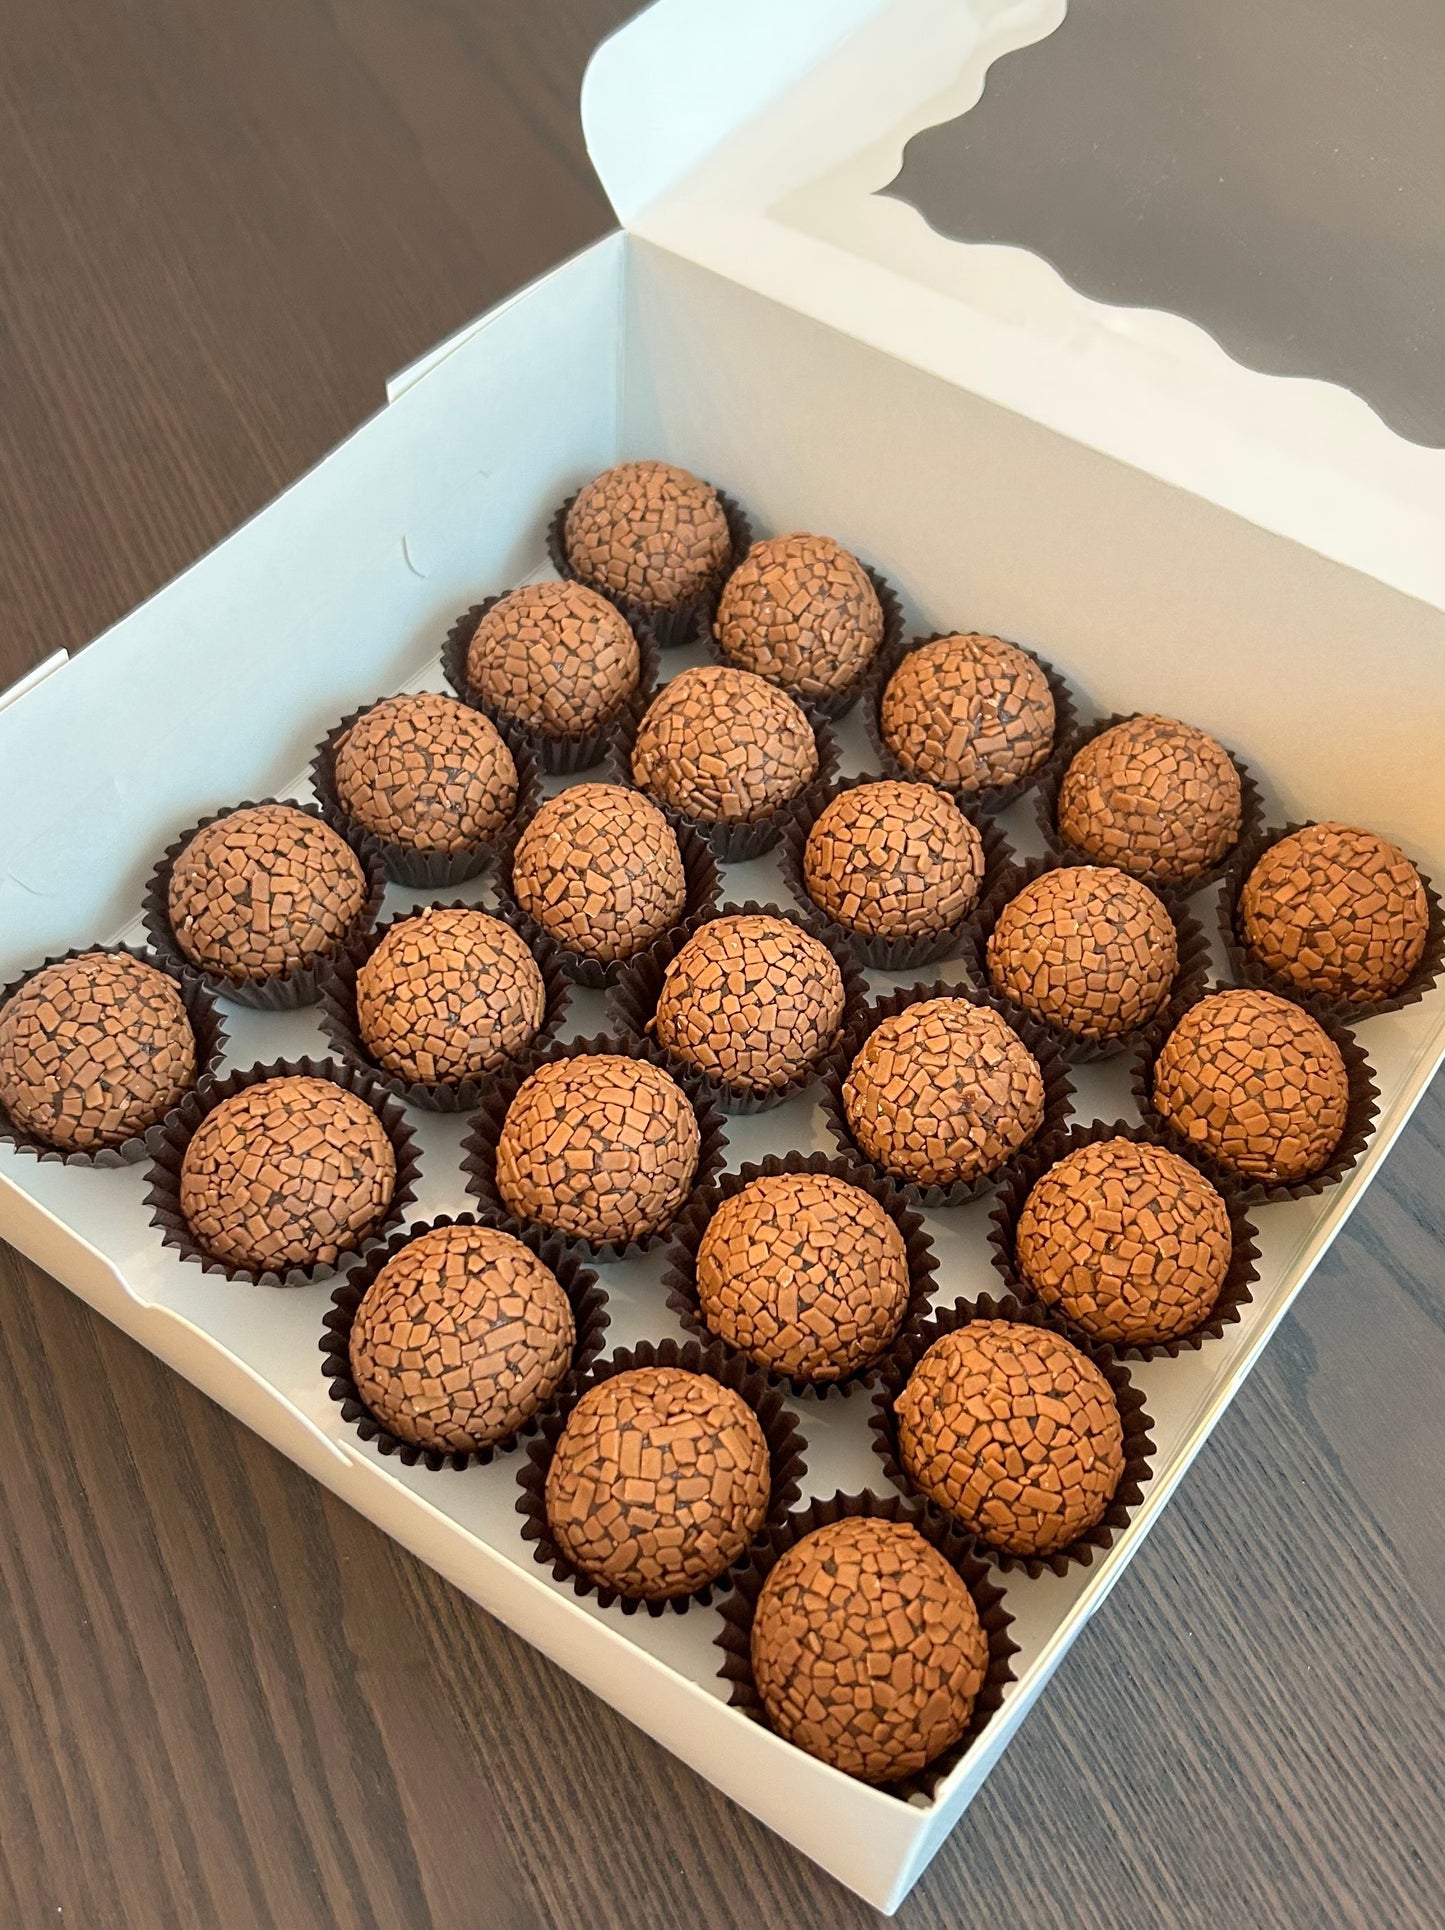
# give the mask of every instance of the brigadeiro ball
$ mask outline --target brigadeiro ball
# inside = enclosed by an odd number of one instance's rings
[[[860,1188],[827,1174],[785,1174],[759,1178],[722,1202],[707,1227],[695,1258],[699,1307],[707,1327],[760,1366],[799,1381],[830,1382],[851,1375],[875,1359],[892,1340],[904,1317],[911,1287],[904,1242],[897,1224],[876,1200]]]
[[[869,1783],[885,1783],[915,1773],[965,1735],[988,1668],[988,1642],[970,1592],[944,1557],[910,1524],[864,1517],[844,1519],[806,1534],[780,1557],[760,1591],[750,1636],[754,1683],[772,1725],[787,1741],[838,1769]]]
[[[616,714],[639,686],[641,663],[637,640],[627,622],[607,599],[583,583],[568,580],[532,583],[499,598],[480,619],[468,649],[466,667],[467,685],[486,706],[545,737],[563,737],[592,730]]]
[[[1263,854],[1248,876],[1238,903],[1237,925],[1248,955],[1272,974],[1303,991],[1358,1005],[1388,998],[1406,984],[1423,956],[1428,936],[1429,906],[1419,872],[1397,847],[1369,831],[1334,822],[1312,824],[1281,839]]]
[[[865,1155],[892,1173],[922,1186],[974,1181],[1004,1164],[1036,1133],[1044,1117],[1044,1087],[1039,1063],[998,1013],[959,997],[922,1000],[887,1018],[872,1031],[854,1059],[842,1089],[848,1127]]]
[[[857,558],[831,539],[802,533],[756,542],[727,581],[718,608],[715,629],[720,649],[730,663],[761,675],[796,695],[825,699],[840,693],[862,677],[883,639],[885,617],[874,586]]]
[[[241,1089],[209,1111],[189,1141],[181,1164],[180,1209],[196,1242],[215,1260],[253,1272],[333,1264],[341,1253],[356,1249],[381,1223],[390,1207],[396,1179],[396,1156],[376,1113],[362,1098],[330,1081],[309,1076],[284,1076]]]
[[[337,799],[347,816],[381,839],[412,851],[451,853],[494,838],[516,811],[518,775],[511,753],[489,718],[456,700],[433,692],[387,698],[364,713],[334,745],[334,783]]]
[[[1124,1469],[1123,1428],[1113,1390],[1099,1368],[1069,1341],[1047,1329],[1003,1320],[973,1321],[941,1337],[924,1353],[895,1402],[900,1460],[913,1484],[957,1522],[1003,1553],[1026,1557],[1045,1556],[1065,1548],[1100,1522],[1112,1502]]]
[[[885,781],[854,786],[840,792],[818,817],[809,834],[804,853],[804,877],[809,896],[831,919],[864,937],[890,939],[945,931],[964,917],[976,901],[986,864],[980,833],[950,798],[930,785]]]
[[[368,879],[355,853],[335,830],[311,814],[280,803],[247,807],[228,814],[197,831],[173,862],[168,889],[168,917],[175,939],[186,957],[205,971],[255,982],[308,967],[338,950],[368,903]]]
[[[1026,886],[1002,909],[987,944],[987,970],[994,989],[1043,1021],[1081,1039],[1100,1040],[1118,1037],[1149,1023],[1166,1003],[1179,966],[1175,924],[1159,898],[1145,884],[1114,867],[1071,866],[1048,870]]]
[[[592,1387],[577,1402],[555,1448],[545,1484],[546,1517],[554,1542],[572,1564],[600,1588],[651,1602],[691,1594],[719,1577],[742,1555],[762,1527],[770,1500],[769,1450],[757,1417],[742,1397],[706,1374],[653,1365],[625,1371]]]
[[[819,772],[815,735],[806,715],[791,698],[761,677],[719,665],[686,670],[666,684],[644,715],[631,754],[633,783],[674,809],[702,821],[754,821],[765,818],[795,797]]]
[[[56,1148],[88,1152],[118,1145],[158,1123],[196,1081],[198,1062],[196,1040],[176,983],[166,974],[125,953],[92,952],[38,970],[0,1009],[0,1101],[17,1127]]]
[[[732,539],[719,496],[709,485],[685,470],[659,460],[624,462],[605,471],[579,492],[565,518],[564,539],[567,560],[579,577],[603,591],[653,610],[673,609],[715,588],[726,570]]]
[[[439,1452],[468,1452],[488,1447],[514,1434],[553,1396],[569,1369],[576,1335],[572,1308],[556,1276],[520,1242],[492,1228],[453,1225],[435,1228],[409,1243],[387,1263],[366,1291],[356,1312],[348,1345],[353,1378],[366,1408],[400,1441]]]
[[[1014,1231],[1017,1271],[1035,1297],[1058,1310],[1093,1339],[1118,1345],[1155,1346],[1191,1332],[1210,1316],[1232,1261],[1233,1242],[1227,1207],[1215,1187],[1183,1158],[1153,1145],[1115,1137],[1082,1147],[1057,1162],[1033,1185]]]
[[[705,1076],[735,1090],[763,1091],[780,1088],[804,1073],[836,1042],[844,1014],[845,992],[841,970],[826,946],[791,920],[765,915],[740,915],[713,919],[688,940],[667,968],[657,1003],[653,1031],[663,1048]]]
[[[1011,786],[1030,776],[1052,751],[1056,721],[1054,699],[1047,678],[1034,658],[1013,644],[991,636],[969,633],[942,637],[909,651],[890,678],[882,696],[879,719],[883,739],[900,765],[922,781],[967,794]]]
[[[607,962],[628,958],[663,935],[685,914],[687,896],[686,877],[677,838],[662,812],[640,793],[621,785],[577,784],[543,804],[518,842],[513,856],[512,890],[521,908],[561,946],[578,955]]]
[[[508,924],[478,909],[430,910],[396,923],[356,974],[357,1025],[368,1052],[378,1064],[408,1080],[429,1084],[451,1084],[481,1075],[520,1055],[537,1035],[545,1015],[546,993],[541,971],[521,937]]]
[[[693,1108],[677,1083],[652,1063],[615,1054],[587,1054],[546,1063],[525,1081],[508,1109],[497,1144],[496,1185],[511,1213],[592,1243],[627,1243],[659,1229],[671,1219],[692,1187],[700,1152],[700,1135]]]
[[[1211,735],[1176,719],[1141,715],[1114,726],[1084,744],[1067,767],[1056,804],[1058,831],[1071,846],[1102,864],[1115,865],[1133,875],[1163,885],[1180,885],[1205,874],[1225,856],[1241,834],[1242,800],[1239,775],[1227,752]]]
[[[1154,1067],[1153,1096],[1157,1112],[1190,1144],[1236,1174],[1267,1182],[1289,1183],[1310,1177],[1327,1163],[1344,1130],[1349,1099],[1348,1076],[1339,1048],[1316,1020],[1291,1001],[1266,991],[1243,989],[1212,994],[1187,1010],[1163,1045]]]

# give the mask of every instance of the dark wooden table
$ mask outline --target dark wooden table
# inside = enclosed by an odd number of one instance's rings
[[[356,1926],[496,1930],[518,1925],[862,1925],[876,1916],[32,1267],[0,1248],[0,1922],[8,1930]],[[59,646],[78,647],[252,512],[375,406],[386,374],[610,222],[579,139],[576,90],[589,48],[627,9],[616,0],[6,0],[0,45],[0,683]],[[1442,1669],[1445,1646],[1445,1299],[1441,1286],[1445,1087],[1438,1087],[1190,1475],[1173,1506],[900,1916],[904,1926],[1438,1925],[1445,1920]]]

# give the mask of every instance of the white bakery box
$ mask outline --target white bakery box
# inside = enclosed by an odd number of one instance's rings
[[[393,383],[388,407],[253,521],[77,658],[41,667],[0,711],[4,814],[0,981],[67,947],[133,935],[148,868],[177,831],[225,803],[303,789],[311,748],[339,715],[392,689],[439,684],[438,645],[458,610],[544,569],[544,520],[567,492],[617,458],[657,454],[693,468],[738,496],[764,531],[823,530],[853,547],[899,587],[912,629],[975,628],[1029,641],[1057,663],[1097,711],[1164,710],[1218,732],[1264,779],[1269,817],[1338,817],[1375,827],[1445,878],[1445,456],[1401,442],[1346,391],[1245,372],[1192,323],[1091,304],[1025,252],[945,242],[883,188],[912,133],[967,110],[993,58],[1058,26],[1062,6],[973,0],[662,0],[598,51],[582,95],[589,151],[625,226],[497,308]],[[1360,1027],[1382,1098],[1372,1144],[1348,1179],[1313,1199],[1259,1207],[1260,1279],[1242,1320],[1196,1352],[1135,1368],[1155,1422],[1155,1470],[1131,1525],[1091,1567],[1005,1581],[1020,1652],[1004,1706],[930,1802],[865,1787],[796,1751],[725,1703],[714,1609],[628,1618],[553,1582],[520,1535],[514,1455],[462,1474],[407,1470],[364,1445],[329,1397],[317,1347],[330,1284],[281,1293],[209,1277],[162,1246],[143,1202],[146,1169],[81,1170],[0,1149],[0,1232],[856,1892],[894,1910],[967,1805],[1086,1619],[1097,1610],[1379,1163],[1445,1051],[1445,997],[1435,994]],[[805,1407],[809,1495],[886,1484],[869,1447],[866,1397]],[[933,1218],[945,1301],[994,1288],[981,1204]],[[606,1268],[614,1344],[674,1331],[649,1260]],[[424,1165],[416,1217],[468,1206],[457,1161],[461,1121],[417,1115]],[[231,1011],[231,1064],[317,1048],[315,1014]],[[772,1148],[830,1146],[812,1099],[730,1126],[732,1164]],[[1080,1074],[1076,1117],[1113,1117],[1127,1099],[1119,1070]],[[729,874],[729,897],[782,890],[768,858]],[[867,758],[856,719],[844,733],[852,768]],[[576,1030],[599,1016],[581,995]]]

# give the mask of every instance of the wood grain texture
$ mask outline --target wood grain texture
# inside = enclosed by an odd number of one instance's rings
[[[493,1930],[536,1924],[864,1926],[878,1918],[34,1268],[0,1249],[0,1920],[6,1927]],[[0,103],[0,682],[61,644],[76,647],[253,511],[379,402],[384,375],[610,221],[581,149],[576,92],[589,48],[626,10],[613,0],[145,0],[8,0]],[[898,1919],[907,1929],[1438,1924],[1444,1919],[1441,1664],[1445,1646],[1444,1090],[1439,1086],[1184,1484],[1173,1506]]]

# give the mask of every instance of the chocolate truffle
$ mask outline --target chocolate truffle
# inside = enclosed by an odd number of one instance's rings
[[[578,493],[565,519],[564,538],[567,560],[579,577],[605,592],[655,610],[672,609],[715,588],[726,569],[732,543],[728,523],[716,491],[688,471],[664,462],[648,460],[622,463],[603,472]]]
[[[448,696],[426,692],[384,699],[363,714],[334,746],[334,787],[345,814],[379,838],[412,851],[452,853],[495,837],[517,809],[518,779],[513,756],[489,718]]]
[[[686,877],[677,838],[663,814],[641,793],[619,785],[578,783],[545,802],[518,841],[513,858],[512,889],[520,906],[561,946],[578,955],[607,962],[628,958],[655,941],[685,915],[687,897]]]
[[[846,997],[841,970],[826,946],[791,920],[765,915],[739,915],[715,919],[702,926],[668,965],[657,1004],[653,1030],[660,1045],[691,1068],[738,1092],[778,1089],[805,1073],[837,1040]]]
[[[700,1153],[700,1134],[693,1108],[677,1083],[651,1062],[610,1054],[576,1056],[545,1063],[523,1083],[507,1112],[497,1145],[496,1187],[513,1214],[596,1244],[630,1242],[663,1227],[691,1191]]]
[[[1242,810],[1239,774],[1224,748],[1207,733],[1168,717],[1138,716],[1112,727],[1083,745],[1069,765],[1059,790],[1057,828],[1068,844],[1089,857],[1161,885],[1179,885],[1201,876],[1222,859],[1240,836]]]
[[[1149,1023],[1166,1003],[1179,965],[1174,923],[1158,898],[1145,884],[1114,867],[1070,866],[1049,870],[1024,887],[1002,910],[987,943],[987,969],[993,988],[1041,1020],[1083,1040],[1116,1038]]]
[[[1011,786],[1030,776],[1047,757],[1053,747],[1056,719],[1053,695],[1046,676],[1032,656],[1010,643],[989,635],[954,634],[923,644],[906,654],[888,682],[880,704],[880,733],[902,768],[923,781],[967,794]]]
[[[956,924],[973,907],[985,872],[981,835],[949,796],[929,785],[887,781],[854,786],[839,793],[818,817],[808,836],[804,854],[804,878],[809,895],[831,919],[864,937],[890,939],[940,932]]]
[[[686,815],[705,821],[755,821],[767,817],[797,795],[819,772],[814,730],[799,705],[760,676],[716,665],[685,670],[662,689],[642,719],[631,756],[631,774],[639,788]]]
[[[883,638],[884,615],[874,586],[857,558],[831,539],[802,533],[756,542],[727,581],[718,608],[715,630],[720,649],[730,663],[763,676],[796,695],[827,699],[848,688],[863,675]]]
[[[1031,1052],[998,1013],[962,998],[945,997],[918,1002],[885,1019],[870,1034],[852,1063],[842,1091],[849,1129],[865,1155],[890,1172],[922,1186],[975,1181],[1008,1161],[1040,1128],[1045,1110],[1041,1069]]]
[[[1112,1501],[1124,1469],[1123,1428],[1114,1393],[1100,1369],[1069,1341],[1046,1329],[1004,1320],[979,1320],[944,1335],[925,1352],[895,1402],[900,1461],[915,1486],[960,1524],[1003,1553],[1028,1557],[1052,1555],[1100,1523]]]
[[[40,969],[0,1009],[0,1100],[15,1126],[56,1148],[89,1152],[121,1144],[159,1122],[196,1080],[198,1067],[196,1041],[176,983],[161,971],[124,953],[93,952]]]
[[[557,1444],[545,1483],[545,1508],[551,1536],[568,1560],[599,1587],[635,1599],[658,1601],[693,1593],[719,1577],[742,1555],[764,1524],[770,1497],[769,1453],[759,1421],[742,1397],[706,1374],[671,1367],[652,1366],[625,1371],[590,1388],[578,1401]]]
[[[895,1221],[869,1193],[834,1176],[802,1173],[760,1177],[722,1202],[709,1224],[696,1254],[698,1304],[707,1327],[762,1367],[800,1381],[829,1382],[851,1375],[875,1359],[895,1336],[906,1312],[910,1283],[904,1239]]]
[[[841,1520],[805,1535],[780,1557],[760,1591],[751,1632],[751,1660],[755,1685],[774,1729],[798,1748],[867,1783],[885,1783],[917,1772],[965,1735],[988,1668],[988,1642],[969,1590],[943,1556],[909,1523],[864,1517]]]
[[[596,591],[576,581],[546,581],[524,586],[498,599],[480,620],[467,652],[467,686],[488,707],[545,737],[562,737],[591,731],[619,712],[640,684],[641,666],[637,639],[617,609]]]
[[[432,1229],[400,1249],[368,1287],[355,1314],[349,1345],[353,1379],[366,1408],[399,1440],[430,1451],[463,1452],[488,1447],[514,1434],[553,1396],[569,1369],[575,1338],[573,1311],[555,1275],[521,1243],[497,1229],[451,1225]]]
[[[1304,992],[1361,1005],[1388,998],[1404,986],[1421,961],[1428,936],[1429,906],[1418,871],[1397,847],[1369,831],[1334,822],[1310,825],[1281,839],[1263,854],[1249,875],[1238,902],[1237,924],[1248,955],[1268,971]]]
[[[1153,1099],[1159,1114],[1190,1144],[1231,1171],[1249,1179],[1288,1183],[1309,1177],[1326,1165],[1344,1130],[1349,1098],[1348,1077],[1339,1048],[1314,1018],[1290,1001],[1266,991],[1243,989],[1212,994],[1187,1010],[1163,1045],[1154,1068]]]
[[[1211,1183],[1182,1157],[1154,1145],[1116,1138],[1083,1146],[1054,1164],[1033,1186],[1018,1219],[1015,1240],[1017,1270],[1032,1293],[1094,1339],[1118,1345],[1152,1346],[1178,1338],[1196,1329],[1212,1311],[1232,1260],[1232,1232],[1224,1201]]]
[[[168,888],[168,918],[178,946],[195,965],[222,976],[256,982],[309,967],[338,949],[366,908],[369,890],[365,869],[343,838],[323,821],[288,804],[257,805],[234,811],[196,832],[174,861]]]
[[[367,1050],[378,1065],[406,1079],[427,1084],[451,1084],[479,1076],[520,1055],[536,1036],[545,1016],[546,992],[540,969],[516,930],[481,910],[452,908],[429,910],[396,923],[356,974],[357,1025]]]
[[[181,1170],[179,1206],[194,1238],[207,1254],[228,1265],[255,1272],[333,1264],[341,1253],[356,1249],[381,1224],[391,1203],[397,1174],[394,1150],[374,1110],[361,1097],[327,1080],[308,1076],[283,1076],[246,1087],[219,1103],[200,1123],[185,1150]]]

